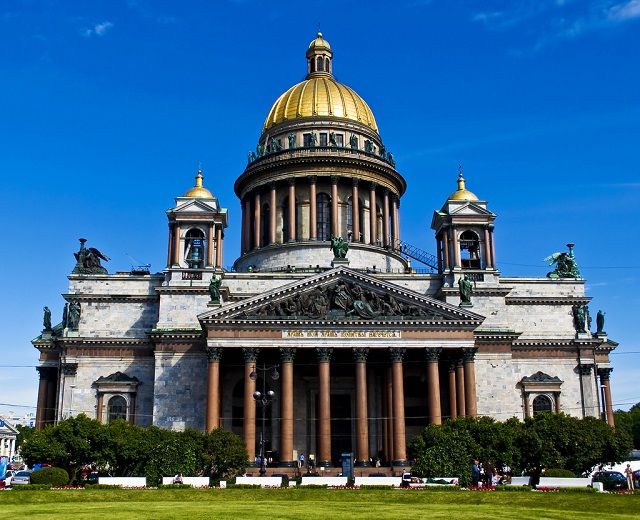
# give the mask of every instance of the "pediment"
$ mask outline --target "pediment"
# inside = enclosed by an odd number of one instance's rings
[[[339,267],[321,274],[314,275],[232,305],[202,314],[198,318],[204,325],[220,323],[262,323],[267,324],[299,322],[327,324],[366,323],[424,323],[476,327],[480,325],[484,317],[383,280],[343,267]]]
[[[459,206],[460,207],[451,208],[449,213],[451,216],[456,215],[472,215],[491,216],[495,216],[492,212],[481,206],[472,202],[467,203]]]
[[[214,213],[218,212],[218,204],[216,199],[209,200],[197,199],[185,199],[185,202],[179,203],[177,207],[170,210],[170,212],[174,214],[187,213],[191,214],[196,213]]]

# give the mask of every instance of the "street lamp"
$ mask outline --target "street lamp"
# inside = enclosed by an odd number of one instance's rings
[[[277,371],[277,365],[269,365],[263,364],[261,368],[254,365],[253,369],[249,376],[252,381],[256,381],[258,377],[257,370],[263,372],[262,385],[262,392],[256,390],[253,394],[253,399],[261,406],[262,416],[260,439],[260,468],[259,473],[262,477],[266,475],[265,443],[266,441],[265,436],[266,414],[267,408],[275,396],[274,390],[266,390],[266,377],[264,377],[268,371],[271,371],[270,378],[275,381],[279,379],[279,374]]]

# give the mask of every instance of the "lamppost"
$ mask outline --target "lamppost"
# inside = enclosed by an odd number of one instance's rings
[[[266,476],[265,439],[266,414],[267,408],[275,396],[275,392],[272,390],[266,391],[266,372],[271,371],[270,377],[274,381],[279,380],[279,374],[277,370],[277,365],[269,365],[263,364],[261,368],[254,365],[253,369],[249,376],[252,381],[256,381],[258,377],[258,371],[263,372],[262,383],[262,392],[256,390],[253,394],[254,400],[261,406],[262,416],[260,439],[260,465],[259,476]]]

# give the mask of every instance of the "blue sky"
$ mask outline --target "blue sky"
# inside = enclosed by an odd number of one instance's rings
[[[238,253],[240,209],[232,183],[245,167],[247,151],[254,148],[267,112],[279,94],[305,76],[305,49],[319,26],[334,50],[334,73],[338,80],[356,89],[374,110],[382,136],[409,185],[401,204],[401,235],[409,242],[433,252],[435,242],[429,227],[432,213],[454,189],[458,165],[462,163],[469,187],[496,211],[496,257],[504,276],[542,276],[549,270],[542,259],[572,241],[593,302],[590,308],[606,310],[608,336],[621,343],[613,358],[613,398],[618,408],[639,402],[640,343],[636,326],[640,297],[640,246],[638,223],[640,123],[640,0],[566,0],[338,2],[172,1],[117,0],[93,1],[0,0],[0,165],[5,223],[0,255],[4,284],[0,306],[2,391],[0,410],[34,411],[37,387],[37,351],[29,344],[42,327],[42,307],[48,304],[58,322],[79,236],[110,256],[109,271],[128,270],[133,263],[151,263],[155,272],[164,267],[167,235],[165,211],[192,183],[198,163],[202,163],[206,184],[231,212],[225,243],[225,264],[230,266]]]

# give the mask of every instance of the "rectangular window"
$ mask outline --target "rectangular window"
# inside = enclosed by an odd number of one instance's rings
[[[320,141],[319,145],[322,147],[326,147],[328,143],[328,134],[326,133],[320,133]]]
[[[340,147],[344,147],[344,136],[341,134],[337,134],[335,135],[336,141],[336,146]]]
[[[311,138],[311,134],[310,133],[306,133],[304,134],[303,135],[303,145],[304,147],[308,147],[312,146]]]

